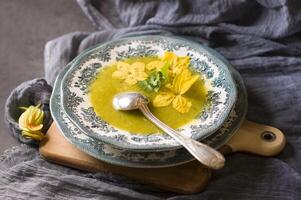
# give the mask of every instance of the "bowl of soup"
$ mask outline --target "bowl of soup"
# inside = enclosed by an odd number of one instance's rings
[[[204,139],[219,129],[227,118],[235,103],[237,95],[235,83],[226,63],[208,49],[197,43],[182,38],[162,36],[149,35],[147,36],[124,38],[107,42],[84,52],[73,61],[70,68],[63,78],[61,86],[62,108],[70,120],[84,133],[92,137],[119,148],[137,151],[157,151],[181,148],[180,144],[149,121],[138,110],[128,111],[116,111],[111,103],[115,95],[124,92],[138,92],[148,97],[150,101],[149,106],[154,115],[168,125],[181,133],[198,140]]]

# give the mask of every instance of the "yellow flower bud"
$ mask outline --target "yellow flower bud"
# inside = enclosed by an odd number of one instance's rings
[[[35,140],[42,140],[44,136],[44,135],[41,131],[41,130],[43,127],[44,113],[39,107],[39,105],[35,106],[31,106],[27,108],[26,109],[21,115],[19,118],[19,121],[18,121],[20,129],[22,130],[22,136],[31,138]]]

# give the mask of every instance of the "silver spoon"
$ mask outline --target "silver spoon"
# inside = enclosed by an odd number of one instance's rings
[[[117,110],[132,110],[139,109],[145,116],[147,118],[153,123],[166,133],[170,135],[186,148],[193,156],[203,164],[208,167],[214,169],[219,169],[223,167],[225,162],[224,156],[216,150],[187,136],[180,134],[170,127],[165,124],[153,115],[150,111],[147,105],[149,102],[148,98],[139,93],[135,92],[128,92],[124,93],[121,93],[115,96],[113,100],[113,107]]]

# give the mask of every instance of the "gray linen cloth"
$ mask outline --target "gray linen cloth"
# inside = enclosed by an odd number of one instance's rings
[[[8,150],[0,159],[0,198],[13,199],[152,199],[289,199],[301,199],[301,57],[301,2],[297,0],[225,0],[221,1],[205,0],[164,0],[160,1],[150,0],[118,0],[114,1],[104,0],[100,1],[78,0],[79,6],[99,31],[92,33],[77,32],[68,34],[47,43],[45,49],[45,78],[50,85],[54,84],[55,77],[64,66],[83,50],[94,45],[108,40],[127,36],[148,34],[175,35],[186,37],[216,49],[227,58],[243,77],[249,94],[249,108],[247,118],[260,123],[265,123],[280,128],[286,135],[288,142],[283,152],[274,158],[265,158],[258,156],[238,153],[228,156],[226,167],[217,172],[208,186],[202,193],[191,195],[180,195],[154,190],[150,187],[133,182],[121,177],[103,173],[87,173],[49,163],[40,158],[36,149],[24,145]]]

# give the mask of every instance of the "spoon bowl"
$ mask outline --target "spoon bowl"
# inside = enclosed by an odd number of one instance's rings
[[[114,109],[119,110],[132,110],[139,109],[139,105],[143,103],[144,104],[148,104],[149,102],[148,98],[141,94],[136,92],[127,92],[125,93],[120,93],[114,97],[113,101],[113,105]]]

